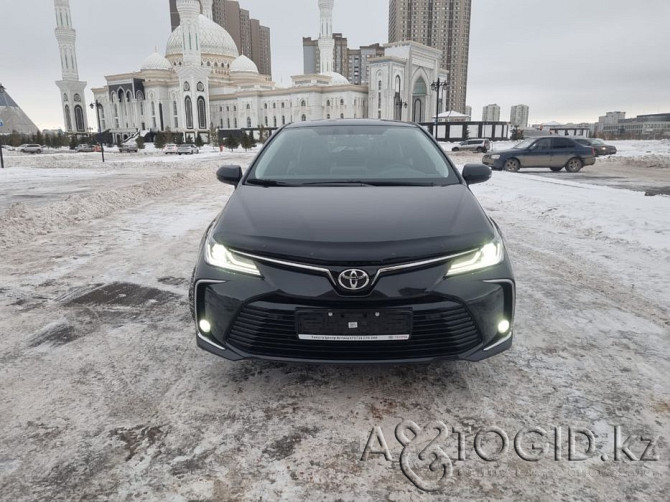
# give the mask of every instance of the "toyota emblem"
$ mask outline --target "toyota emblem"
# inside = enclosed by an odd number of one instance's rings
[[[339,275],[338,280],[339,285],[343,288],[350,291],[358,291],[367,287],[370,282],[370,277],[365,271],[358,269],[349,269],[344,271]]]

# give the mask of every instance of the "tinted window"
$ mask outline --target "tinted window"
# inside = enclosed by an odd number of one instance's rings
[[[536,151],[546,151],[551,149],[551,139],[547,138],[538,140],[532,145],[531,150]]]
[[[565,138],[555,138],[552,140],[553,146],[553,148],[559,149],[574,148],[574,144],[572,140]]]
[[[458,179],[442,151],[419,128],[378,125],[334,125],[330,126],[304,127],[282,130],[262,153],[247,181],[262,180],[282,181],[297,184],[301,182],[366,180],[371,181],[416,181],[443,184],[459,183]]]

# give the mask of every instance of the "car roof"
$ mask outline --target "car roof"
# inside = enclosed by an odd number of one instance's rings
[[[284,129],[321,127],[328,126],[350,126],[354,125],[359,126],[375,126],[398,127],[405,127],[409,128],[420,127],[415,124],[397,121],[378,119],[326,119],[324,120],[319,120],[300,122],[295,122],[287,125]]]

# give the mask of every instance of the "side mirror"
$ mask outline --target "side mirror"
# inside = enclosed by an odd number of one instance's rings
[[[216,175],[218,180],[223,183],[232,185],[237,186],[239,182],[242,178],[242,171],[240,166],[236,165],[227,165],[229,166],[224,166],[218,169]]]
[[[482,164],[466,164],[463,169],[462,175],[468,185],[480,183],[488,181],[491,177],[492,173],[491,168],[487,166]]]

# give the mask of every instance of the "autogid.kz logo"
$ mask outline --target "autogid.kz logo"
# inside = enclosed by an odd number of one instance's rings
[[[588,429],[577,427],[554,427],[547,429],[540,427],[525,427],[510,435],[499,427],[491,426],[474,431],[469,428],[449,427],[441,421],[434,421],[422,427],[410,420],[404,420],[395,427],[395,437],[402,448],[398,459],[394,458],[380,426],[375,426],[369,434],[360,460],[366,462],[373,456],[383,457],[387,462],[398,462],[403,474],[418,488],[425,491],[439,491],[454,480],[454,463],[463,466],[469,461],[497,462],[509,459],[512,454],[525,462],[552,461],[576,462],[595,459],[601,463],[625,461],[630,462],[658,461],[657,444],[660,439],[649,434],[625,436],[622,426],[612,426],[612,434],[601,434],[608,441],[597,443],[595,434]]]

